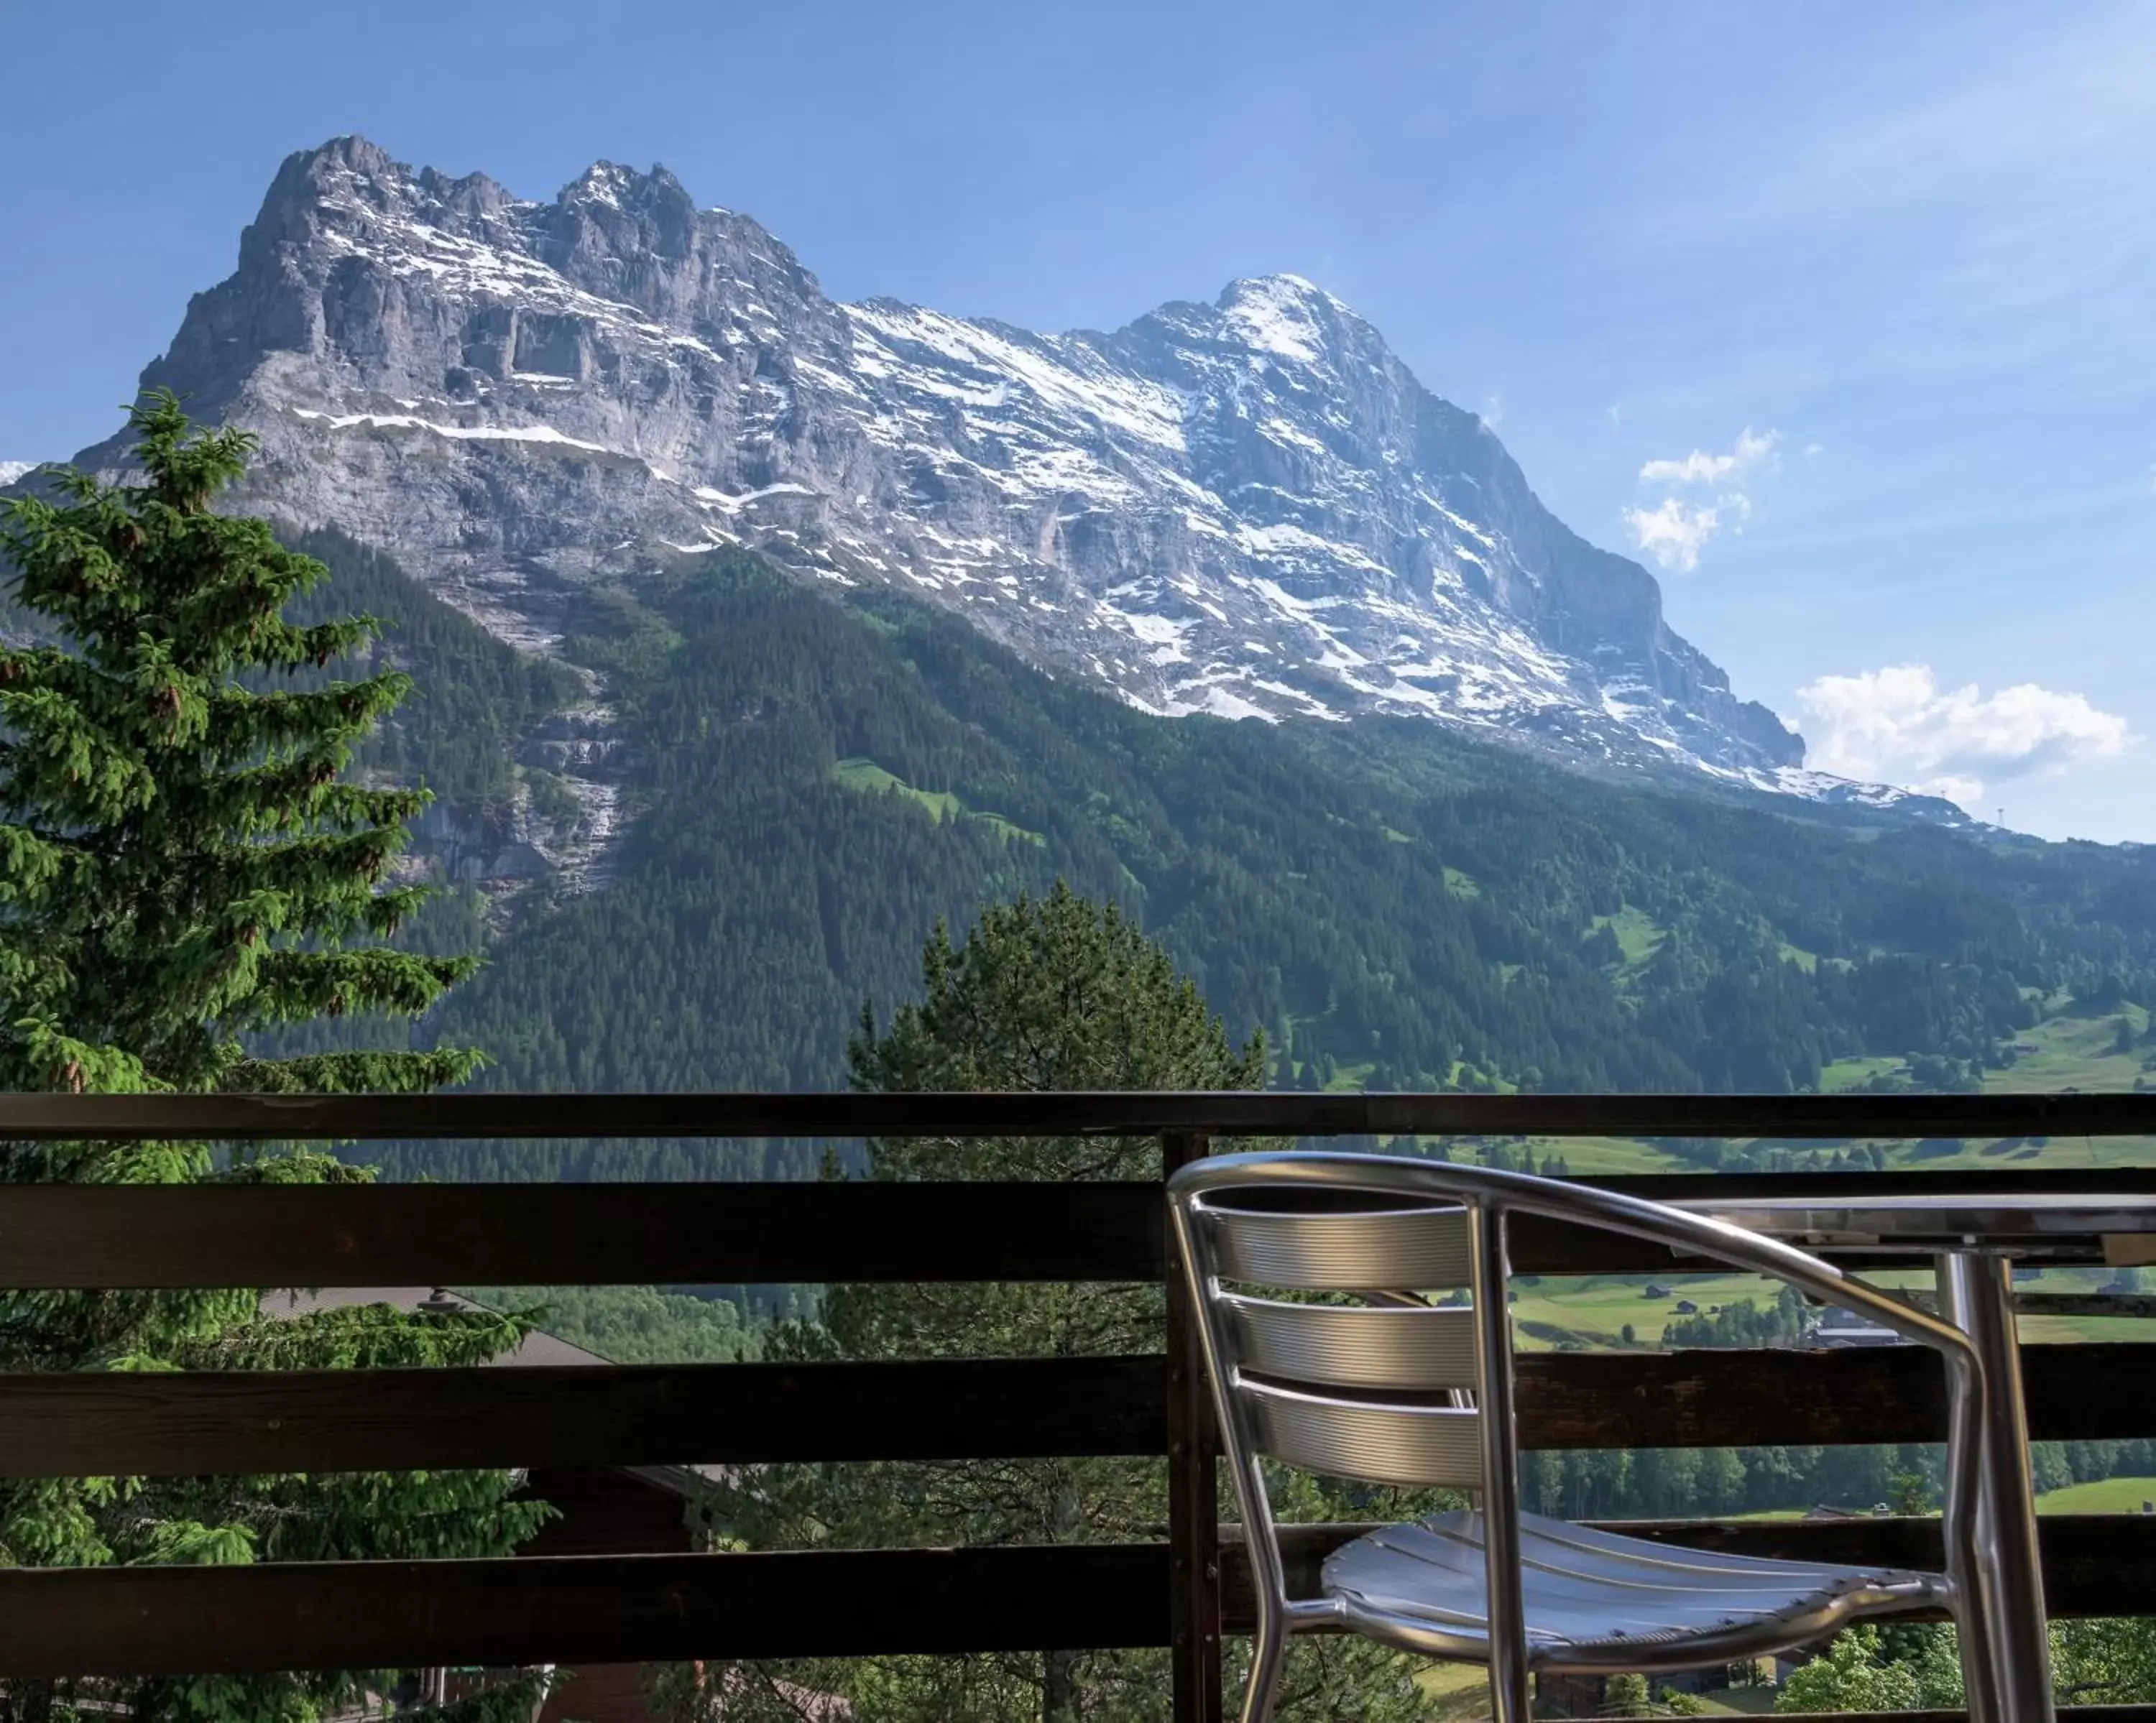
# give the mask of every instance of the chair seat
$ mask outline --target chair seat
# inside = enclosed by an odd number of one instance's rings
[[[1843,1567],[1714,1553],[1616,1536],[1546,1517],[1521,1516],[1525,1613],[1531,1659],[1538,1668],[1597,1670],[1677,1668],[1788,1648],[1862,1616],[1947,1600],[1948,1590],[1940,1576],[1904,1571]],[[1430,1654],[1476,1658],[1486,1654],[1486,1598],[1481,1515],[1454,1511],[1372,1532],[1336,1551],[1322,1566],[1323,1592],[1359,1631]]]

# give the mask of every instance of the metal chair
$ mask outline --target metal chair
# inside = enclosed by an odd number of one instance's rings
[[[1227,1155],[1192,1163],[1169,1179],[1169,1202],[1247,1541],[1258,1613],[1243,1723],[1270,1719],[1288,1633],[1311,1629],[1349,1629],[1411,1652],[1488,1665],[1496,1723],[1528,1723],[1530,1673],[1661,1671],[1784,1651],[1860,1618],[1944,1606],[1956,1619],[1974,1723],[1999,1723],[1978,1583],[1979,1360],[1964,1335],[1802,1251],[1719,1222],[1596,1188],[1511,1173],[1389,1156],[1297,1153]],[[1794,1285],[1816,1299],[1858,1312],[1943,1356],[1951,1409],[1944,1575],[1752,1559],[1624,1538],[1521,1511],[1505,1223],[1515,1213],[1610,1229]],[[1447,1486],[1479,1492],[1481,1506],[1373,1532],[1336,1551],[1322,1566],[1321,1597],[1291,1599],[1260,1462],[1262,1457],[1323,1475],[1403,1486]],[[1358,1304],[1296,1301],[1262,1295],[1259,1289],[1355,1295]],[[1470,1305],[1433,1305],[1419,1295],[1463,1287]]]

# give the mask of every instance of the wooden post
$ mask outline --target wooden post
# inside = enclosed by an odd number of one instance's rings
[[[1219,1530],[1214,1420],[1197,1325],[1171,1232],[1167,1257],[1168,1418],[1173,1689],[1173,1723],[1221,1723],[1223,1707]],[[1163,1136],[1164,1176],[1209,1153],[1209,1140],[1199,1132],[1171,1132]]]

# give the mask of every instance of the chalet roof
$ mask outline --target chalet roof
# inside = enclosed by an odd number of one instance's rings
[[[427,1287],[372,1287],[311,1290],[287,1289],[265,1294],[260,1307],[265,1315],[301,1316],[321,1310],[383,1305],[408,1312],[416,1312],[424,1305],[479,1312],[490,1308],[451,1290]],[[612,1361],[544,1331],[532,1331],[516,1347],[487,1361],[494,1366],[603,1366]]]

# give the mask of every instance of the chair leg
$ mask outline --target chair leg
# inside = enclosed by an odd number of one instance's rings
[[[1502,1665],[1494,1662],[1489,1669],[1493,1723],[1531,1723],[1531,1679],[1524,1664],[1514,1659]]]
[[[2038,1542],[2028,1466],[2028,1437],[2009,1264],[1999,1259],[1950,1253],[1940,1259],[1941,1312],[1968,1334],[1983,1362],[1985,1387],[1977,1438],[1984,1480],[1975,1515],[1984,1572],[1974,1592],[1983,1610],[1995,1685],[1992,1696],[2001,1723],[2052,1723],[2054,1710]]]
[[[1996,1651],[1993,1644],[1984,1601],[1970,1587],[1955,1598],[1952,1612],[1957,1631],[1957,1644],[1969,1723],[2006,1723],[1999,1707],[1996,1669]]]
[[[1286,1635],[1284,1623],[1274,1611],[1260,1611],[1260,1619],[1251,1642],[1251,1663],[1240,1723],[1270,1723],[1283,1665]]]

